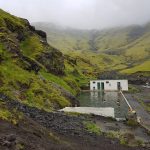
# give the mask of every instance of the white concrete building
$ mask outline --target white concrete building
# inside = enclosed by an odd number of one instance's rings
[[[91,81],[90,82],[90,89],[91,91],[98,90],[112,91],[116,91],[121,89],[123,91],[128,91],[128,80],[93,80]]]

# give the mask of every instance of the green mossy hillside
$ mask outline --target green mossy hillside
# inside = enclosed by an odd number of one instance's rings
[[[71,93],[75,95],[78,93],[80,89],[75,80],[71,78],[66,74],[65,65],[65,59],[62,53],[56,49],[48,45],[45,32],[38,30],[31,26],[27,20],[20,18],[14,16],[7,13],[0,9],[0,92],[8,96],[13,99],[17,100],[30,106],[35,107],[49,111],[62,108],[66,106],[71,106],[73,102],[66,96],[64,96],[63,89]],[[60,89],[59,86],[62,88]]]
[[[23,103],[25,103],[31,106],[41,108],[39,109],[52,110],[55,108],[60,108],[71,105],[71,104],[68,99],[64,98],[66,97],[61,96],[61,92],[58,90],[53,88],[53,86],[49,83],[45,81],[45,82],[40,79],[39,75],[37,75],[33,72],[29,72],[17,66],[14,61],[9,60],[9,61],[1,63],[0,68],[0,82],[1,86],[0,91],[2,93],[4,93],[13,99],[15,99]]]

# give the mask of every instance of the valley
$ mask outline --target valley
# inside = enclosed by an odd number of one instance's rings
[[[150,55],[150,51],[149,47],[150,45],[149,41],[150,37],[150,24],[148,23],[142,26],[136,25],[125,27],[118,27],[110,29],[98,30],[79,30],[55,25],[55,24],[40,22],[36,22],[38,23],[33,23],[37,28],[46,31],[48,37],[48,41],[51,45],[60,50],[65,54],[75,58],[78,57],[86,61],[87,60],[92,64],[92,68],[94,66],[98,67],[100,72],[106,71],[115,70],[123,74],[132,74],[142,72],[144,76],[146,71],[149,75]],[[87,62],[87,68],[90,66]]]
[[[28,20],[14,16],[0,9],[0,149],[5,150],[27,150],[34,149],[38,150],[61,149],[75,150],[80,147],[84,150],[90,149],[133,150],[147,150],[150,146],[149,132],[136,121],[132,120],[117,122],[112,118],[107,118],[91,114],[84,114],[72,112],[61,112],[58,110],[68,107],[72,107],[88,105],[84,100],[88,99],[89,103],[95,99],[94,105],[99,106],[102,104],[111,107],[112,103],[116,109],[120,109],[116,102],[116,98],[108,97],[106,92],[104,96],[106,103],[99,101],[98,105],[95,98],[90,99],[90,94],[82,96],[81,90],[89,90],[89,81],[100,78],[127,78],[131,84],[129,86],[128,96],[141,97],[138,103],[149,115],[149,101],[145,101],[149,98],[149,89],[141,91],[140,87],[149,81],[150,49],[149,36],[150,28],[149,24],[142,26],[136,26],[99,31],[95,30],[85,30],[67,29],[48,23],[34,23],[31,25]],[[122,111],[116,111],[116,115],[121,116],[127,113],[128,109],[123,101],[120,106],[126,109]],[[128,133],[122,132],[124,129]],[[110,98],[114,99],[110,102]],[[79,97],[82,97],[79,102]]]

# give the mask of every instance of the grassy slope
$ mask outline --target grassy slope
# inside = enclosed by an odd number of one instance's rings
[[[144,71],[149,71],[150,69],[150,60],[146,61],[143,63],[137,66],[133,67],[129,69],[126,69],[120,72],[130,74],[137,72]]]
[[[64,29],[60,27],[51,26],[51,24],[38,23],[34,24],[39,28],[41,28],[48,33],[48,41],[55,47],[62,50],[63,52],[68,54],[73,57],[80,55],[81,59],[89,60],[92,65],[90,66],[84,63],[83,65],[87,70],[92,70],[91,66],[97,65],[100,70],[119,70],[123,73],[134,73],[138,70],[139,71],[149,71],[149,69],[146,62],[150,59],[150,29],[149,24],[142,26],[132,26],[121,28],[122,27],[99,31],[86,31],[70,30]],[[98,54],[90,50],[94,47],[97,49]],[[133,71],[128,72],[128,68],[133,69]],[[141,63],[143,67],[138,68],[138,67]],[[108,54],[102,54],[101,52],[106,53]],[[73,51],[77,49],[79,51]],[[92,41],[90,44],[90,39]],[[110,55],[110,53],[113,54],[114,55]],[[79,65],[79,69],[80,67],[82,65]],[[135,70],[134,67],[138,69]]]
[[[98,37],[96,39],[96,45],[99,51],[109,50],[109,49],[113,50],[117,49],[122,46],[127,44],[129,42],[127,41],[128,33],[129,31],[126,29],[117,29],[113,28],[115,29],[106,30],[102,31]]]
[[[32,25],[34,25],[38,28],[43,30],[46,31],[48,38],[48,42],[53,46],[59,49],[65,53],[66,52],[74,50],[90,50],[90,46],[88,42],[90,37],[89,38],[89,33],[85,30],[86,31],[82,30],[66,29],[59,26],[54,25],[50,23],[35,23]]]
[[[72,79],[65,75],[60,77],[51,73],[46,69],[44,65],[41,64],[35,59],[45,51],[51,52],[52,47],[49,46],[42,43],[41,40],[43,40],[39,35],[32,31],[28,29],[26,21],[22,19],[18,18],[7,13],[0,9],[0,92],[1,92],[23,103],[25,103],[31,106],[36,107],[50,111],[56,108],[61,108],[70,105],[70,101],[66,98],[62,96],[61,91],[53,86],[52,83],[53,82],[60,85],[65,89],[69,91],[73,94],[77,94],[79,90],[78,84],[76,88],[72,88],[69,82],[76,83],[75,79]],[[14,50],[14,46],[16,51],[17,50],[25,56],[36,64],[37,64],[41,67],[40,72],[47,81],[42,80],[39,75],[32,70],[30,71],[25,68],[30,65],[28,61],[23,61],[20,57],[19,58]],[[18,31],[23,31],[25,39],[20,42],[17,38]],[[58,59],[64,59],[62,58],[56,58],[56,64]],[[11,23],[11,26],[8,27],[8,23]],[[57,64],[61,66],[63,64]]]
[[[29,57],[34,59],[38,54],[43,52],[44,48],[40,42],[39,41],[40,39],[39,38],[35,36],[32,36],[30,37],[21,43],[21,48],[23,51],[23,53],[27,56],[31,56]],[[64,76],[60,78],[60,77],[50,73],[46,72],[45,69],[42,69],[40,72],[42,76],[46,79],[51,82],[54,82],[58,84],[64,88],[69,91],[73,94],[76,95],[78,90],[79,90],[79,87],[76,88],[78,89],[73,89],[69,86],[67,82],[65,82],[64,78],[66,78],[66,76]],[[31,50],[32,48],[32,52]]]

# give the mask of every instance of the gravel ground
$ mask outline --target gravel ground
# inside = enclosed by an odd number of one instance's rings
[[[65,150],[69,149],[80,150],[146,150],[146,148],[138,147],[129,147],[119,144],[118,140],[112,139],[107,138],[102,135],[99,136],[93,133],[89,133],[85,128],[82,121],[88,120],[83,116],[78,117],[76,116],[69,116],[59,112],[46,112],[42,110],[39,110],[36,108],[29,107],[18,102],[10,99],[4,95],[0,94],[0,99],[6,102],[8,107],[10,110],[14,108],[24,113],[26,117],[24,118],[25,120],[21,122],[16,126],[6,122],[0,120],[0,148],[2,150],[17,150],[16,148],[17,140],[20,148],[23,146],[25,150],[33,150],[31,149],[38,150],[65,149]],[[60,142],[59,144],[57,140],[48,137],[49,131],[53,132],[57,137]],[[15,138],[11,141],[8,137],[15,134]],[[43,134],[43,130],[48,130],[46,131]],[[61,142],[64,140],[65,144]]]
[[[140,89],[140,93],[136,93],[132,94],[126,93],[125,95],[133,109],[136,111],[137,115],[137,116],[141,118],[141,123],[145,125],[146,127],[150,129],[150,113],[146,111],[144,107],[139,103],[138,99],[139,99],[144,102],[146,101],[147,104],[149,100],[150,103],[150,89],[142,87],[143,86],[135,86]]]

